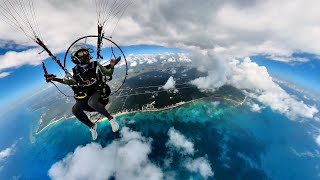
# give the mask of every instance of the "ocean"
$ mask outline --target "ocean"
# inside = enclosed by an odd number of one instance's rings
[[[177,179],[201,179],[205,178],[212,179],[319,179],[320,171],[320,148],[316,143],[314,137],[319,128],[319,124],[309,121],[301,122],[293,121],[282,115],[274,112],[268,108],[264,109],[260,112],[253,112],[245,105],[235,106],[225,102],[220,102],[214,99],[207,99],[187,104],[173,109],[157,112],[134,113],[118,116],[117,120],[122,128],[126,127],[134,132],[139,132],[141,136],[150,139],[151,149],[148,155],[148,160],[172,178]],[[48,172],[56,162],[60,162],[69,155],[74,153],[77,148],[84,147],[92,143],[91,135],[88,129],[76,119],[63,120],[50,126],[36,136],[35,132],[41,112],[29,112],[23,106],[16,109],[13,113],[3,116],[0,122],[1,137],[0,142],[0,153],[10,146],[12,150],[10,155],[0,159],[0,179],[50,179]],[[112,133],[108,121],[98,123],[98,139],[93,143],[99,143],[103,148],[108,146],[113,142],[123,138],[121,133]],[[192,145],[193,149],[192,153],[186,153],[182,146],[173,148],[167,144],[170,137],[170,129],[173,129]],[[205,176],[201,168],[190,170],[185,165],[188,160],[198,158],[205,159],[213,173]]]

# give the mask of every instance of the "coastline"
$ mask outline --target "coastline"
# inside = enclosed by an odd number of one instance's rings
[[[51,125],[52,125],[62,120],[67,120],[68,119],[75,118],[75,116],[71,116],[69,117],[63,117],[59,119],[55,120],[51,122],[41,129],[39,130],[38,128],[36,131],[36,135],[40,134],[40,133]]]
[[[216,99],[228,101],[237,104],[237,106],[239,106],[243,105],[247,98],[247,96],[246,95],[242,102],[238,102],[235,100],[228,98],[219,96],[211,95],[213,96],[209,96],[200,98],[185,102],[184,101],[174,104],[160,108],[156,108],[144,110],[138,110],[128,111],[128,110],[116,113],[115,115],[114,113],[114,117],[131,114],[136,113],[158,112],[174,109],[184,105],[199,101],[205,99],[213,98]],[[36,134],[37,135],[41,133],[42,131],[46,129],[50,126],[60,121],[69,119],[74,118],[75,118],[75,116],[72,116],[68,117],[63,117],[54,121],[51,122],[47,125],[41,129],[37,129]],[[102,122],[107,120],[107,118],[105,117],[101,119],[96,122]]]

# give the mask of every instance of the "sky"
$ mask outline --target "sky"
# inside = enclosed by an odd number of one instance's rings
[[[144,45],[154,45],[187,50],[191,52],[194,62],[199,65],[199,69],[208,72],[214,78],[200,79],[194,82],[200,87],[215,89],[225,83],[232,83],[238,87],[255,88],[241,85],[231,76],[239,73],[229,73],[241,66],[233,66],[238,60],[243,61],[246,57],[251,60],[237,65],[252,65],[265,66],[267,75],[278,75],[293,83],[297,83],[315,92],[319,91],[319,65],[320,43],[320,14],[317,8],[320,4],[318,0],[310,0],[306,1],[300,0],[284,0],[280,2],[275,0],[246,0],[242,1],[234,0],[200,0],[196,2],[191,0],[155,0],[151,1],[145,0],[135,0],[124,12],[119,22],[114,21],[108,22],[105,32],[109,36],[121,46]],[[5,23],[0,23],[0,91],[9,97],[1,101],[2,106],[12,103],[15,97],[22,97],[40,86],[44,86],[42,73],[41,62],[48,57],[43,54],[39,57],[40,48],[20,31]],[[34,0],[34,6],[39,34],[43,40],[54,54],[62,55],[70,44],[77,38],[90,34],[96,34],[97,18],[94,1],[78,0],[75,7],[74,1],[50,0],[44,1]],[[50,60],[46,60],[50,67]],[[260,78],[255,80],[263,82]],[[31,74],[36,76],[29,78]]]

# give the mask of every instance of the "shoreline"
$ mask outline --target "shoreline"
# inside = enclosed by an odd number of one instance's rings
[[[119,112],[115,114],[114,113],[114,117],[131,114],[136,113],[142,113],[155,112],[159,112],[167,110],[171,110],[175,108],[198,101],[209,98],[213,98],[223,100],[230,101],[234,103],[237,103],[239,107],[240,106],[243,105],[247,98],[247,96],[246,95],[242,102],[238,102],[235,100],[218,96],[212,95],[213,96],[209,96],[196,99],[185,102],[184,101],[171,105],[160,108],[156,108],[147,110],[143,110],[125,111]],[[60,121],[69,119],[74,118],[75,118],[75,116],[71,116],[69,117],[63,117],[52,122],[51,122],[43,128],[39,130],[40,129],[37,129],[36,134],[37,135],[41,133],[42,131],[46,129],[50,126]],[[107,118],[105,117],[101,119],[96,122],[102,122],[107,120]]]
[[[63,117],[59,119],[55,120],[51,122],[41,129],[39,130],[38,128],[36,131],[36,135],[40,134],[41,132],[50,126],[60,121],[69,119],[74,118],[76,117],[74,116],[70,116],[72,117]]]

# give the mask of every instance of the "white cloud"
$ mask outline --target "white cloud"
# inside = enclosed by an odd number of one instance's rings
[[[168,142],[167,143],[168,146],[172,146],[188,154],[194,154],[195,150],[194,149],[194,144],[190,141],[178,131],[171,127],[168,132],[169,138]]]
[[[215,90],[225,84],[226,84],[227,80],[227,76],[229,69],[228,65],[224,59],[217,56],[214,52],[211,51],[207,52],[195,51],[191,54],[191,58],[193,62],[198,68],[198,70],[203,71],[208,73],[208,76],[198,78],[190,82],[192,84],[196,86],[201,89],[208,89]]]
[[[31,65],[35,66],[41,64],[42,60],[43,60],[37,53],[41,51],[41,49],[39,48],[34,48],[36,49],[31,49],[21,52],[17,52],[11,51],[7,52],[3,55],[0,56],[0,71],[6,69],[13,68],[17,68],[24,65]],[[45,58],[48,56],[43,55],[42,57]]]
[[[193,0],[176,0],[170,3],[166,0],[155,0],[151,2],[144,0],[136,0],[123,15],[115,31],[111,34],[114,24],[108,24],[106,35],[113,35],[113,40],[121,45],[144,44],[156,44],[174,47],[187,48],[213,49],[221,55],[228,57],[243,57],[261,54],[271,56],[283,61],[303,61],[307,59],[292,58],[292,53],[298,51],[319,54],[320,50],[320,35],[319,10],[313,7],[319,7],[320,3],[318,0],[310,0],[306,1],[300,0],[293,1],[289,0],[284,0],[280,2],[276,0],[261,1],[253,0],[242,1],[228,0],[224,1],[218,0],[201,0],[195,4]],[[84,0],[78,0],[76,7],[72,1],[68,2],[60,0],[36,1],[35,6],[39,28],[42,33],[44,41],[55,54],[66,49],[71,42],[80,37],[90,34],[96,34],[96,13],[94,4]],[[22,34],[5,23],[0,23],[0,37],[7,41],[13,41],[19,44],[29,44]],[[27,61],[21,64],[28,64]]]
[[[256,99],[265,105],[270,106],[274,110],[283,114],[292,119],[307,118],[312,118],[318,111],[315,106],[310,106],[306,105],[303,101],[298,100],[294,97],[285,92],[280,86],[273,82],[272,78],[265,67],[259,66],[255,63],[250,60],[250,58],[246,58],[243,62],[235,61],[234,60],[234,64],[231,68],[233,73],[230,78],[229,83],[241,89],[248,89],[254,92],[247,95]]]
[[[105,147],[103,147],[99,144],[93,143],[77,147],[75,151],[69,154],[64,158],[56,163],[50,168],[48,173],[51,179],[59,180],[66,179],[108,179],[112,177],[119,179],[148,179],[152,180],[165,179],[174,179],[178,174],[175,169],[171,169],[172,157],[172,151],[168,151],[164,163],[165,161],[164,167],[166,171],[164,171],[159,167],[151,162],[148,157],[152,149],[151,145],[152,139],[144,137],[138,132],[133,131],[126,127],[123,127],[120,133],[121,138],[113,141],[112,143]],[[184,155],[180,160],[181,166],[185,168],[192,173],[198,173],[205,179],[214,175],[213,171],[209,162],[206,157],[201,157],[193,159],[194,149],[193,144],[189,141],[180,133],[173,128],[168,131],[169,139],[166,144],[179,150],[178,153]]]
[[[143,15],[134,9],[131,9],[127,12],[141,29],[135,36],[141,38],[137,41],[151,42],[157,44],[165,44],[183,47],[199,47],[202,49],[213,49],[219,47],[224,50],[224,54],[235,57],[244,57],[258,54],[271,55],[277,55],[280,57],[290,57],[293,52],[297,50],[314,53],[319,53],[319,42],[315,39],[319,39],[320,33],[319,29],[320,25],[318,21],[320,14],[314,7],[318,7],[320,5],[318,0],[310,0],[307,2],[300,0],[293,2],[289,0],[284,0],[280,2],[275,0],[263,1],[252,0],[244,1],[238,1],[230,0],[222,1],[218,0],[208,1],[200,0],[197,4],[190,0],[177,0],[173,2],[155,0],[146,4],[144,0],[136,1],[137,7],[145,13]],[[307,12],[302,14],[296,12]],[[287,29],[291,29],[290,33]],[[174,8],[179,6],[179,9]]]
[[[132,67],[133,67],[137,66],[137,62],[136,61],[132,61],[130,65]]]
[[[177,61],[173,58],[170,58],[166,61],[171,62],[175,62]]]
[[[198,59],[208,59],[207,62],[212,61],[211,63],[199,62],[204,63],[201,67],[208,72],[208,76],[199,78],[190,82],[200,88],[210,89],[214,90],[219,87],[225,84],[229,84],[243,90],[250,90],[246,95],[257,100],[264,105],[269,106],[275,111],[282,113],[291,119],[312,118],[319,111],[316,107],[311,105],[307,105],[302,101],[290,95],[277,84],[273,81],[267,70],[264,66],[259,66],[248,57],[241,61],[233,58],[227,59],[216,56],[211,55],[214,52],[208,52],[201,55],[197,54],[198,60],[193,60],[199,63]],[[254,107],[253,110],[258,110],[260,107]]]
[[[175,89],[175,85],[176,83],[173,77],[171,76],[170,76],[166,83],[164,83],[166,84],[161,87],[166,90],[171,89]]]
[[[227,3],[220,8],[217,14],[217,23],[224,29],[224,33],[228,34],[230,39],[231,32],[237,32],[241,34],[233,37],[237,44],[246,39],[250,42],[244,43],[248,46],[247,50],[252,50],[254,43],[257,45],[262,44],[266,40],[271,42],[277,46],[274,47],[287,47],[283,51],[279,51],[279,54],[288,55],[295,49],[299,49],[303,51],[315,52],[319,44],[311,39],[319,38],[320,33],[316,32],[320,24],[316,21],[320,17],[320,13],[316,11],[313,7],[319,5],[319,1],[311,0],[306,3],[304,1],[300,0],[292,2],[288,0],[280,1],[270,0],[268,1],[257,1],[251,5],[243,8],[228,4]],[[304,11],[307,12],[300,16],[300,12]],[[263,51],[270,52],[266,47]],[[288,32],[287,29],[292,29],[292,31]]]
[[[0,160],[3,160],[11,155],[12,151],[12,149],[10,148],[6,148],[6,149],[0,152]]]
[[[188,160],[185,165],[185,166],[189,171],[194,172],[199,172],[204,179],[207,179],[209,177],[214,176],[214,173],[209,162],[206,158],[202,157],[192,160]]]
[[[294,61],[303,61],[306,59],[292,58],[292,52],[299,51],[320,54],[320,42],[316,40],[320,38],[319,12],[315,7],[320,5],[319,0],[298,1],[284,0],[280,2],[276,0],[260,1],[255,0],[241,1],[228,0],[224,1],[217,0],[207,1],[201,0],[196,3],[192,0],[177,0],[173,2],[158,0],[146,3],[146,0],[136,0],[133,5],[128,7],[118,24],[116,31],[113,31],[113,23],[106,25],[107,35],[113,35],[113,40],[121,45],[128,44],[159,44],[173,47],[186,48],[214,49],[228,57],[243,57],[262,54],[281,58],[277,60]],[[84,0],[77,1],[77,6],[72,2],[67,2],[61,0],[37,1],[34,6],[38,21],[38,25],[43,37],[44,41],[55,54],[66,49],[71,42],[80,37],[89,34],[96,34],[96,13],[94,4]],[[0,37],[7,41],[13,41],[19,44],[29,44],[22,34],[5,23],[0,24]]]
[[[316,138],[316,142],[320,147],[320,136],[319,134]]]
[[[286,56],[282,57],[284,56],[269,55],[268,58],[271,60],[279,61],[284,62],[288,62],[286,63],[293,62],[306,62],[310,61],[310,59],[297,57],[290,57]]]
[[[15,149],[16,143],[14,143],[14,144],[7,148],[1,151],[0,152],[0,163],[3,159],[4,160],[13,154]]]
[[[261,110],[261,109],[265,108],[256,103],[252,101],[248,100],[247,99],[246,103],[250,108],[251,111],[256,112],[260,112]]]
[[[191,62],[191,60],[188,53],[162,53],[160,54],[130,54],[127,58],[128,62],[131,62],[130,66],[135,66],[139,64],[145,64],[143,63],[152,64],[158,62],[164,63],[168,63],[169,61],[167,60],[171,59],[175,59],[177,63],[178,62]]]
[[[176,149],[179,154],[184,155],[182,156],[187,158],[183,160],[182,165],[188,170],[193,173],[200,173],[200,174],[205,180],[209,177],[214,175],[214,173],[209,162],[206,157],[199,157],[194,159],[191,157],[195,154],[194,144],[178,131],[173,128],[175,127],[171,127],[168,132],[169,138],[166,144],[166,146],[172,147]],[[165,166],[169,168],[173,160],[173,154],[169,152],[169,156],[164,160],[165,162]]]
[[[96,143],[92,143],[82,147],[78,147],[74,152],[69,154],[62,160],[54,164],[49,171],[49,176],[53,179],[108,179],[113,176],[117,179],[152,179],[150,180],[162,179],[164,175],[161,169],[154,164],[147,158],[151,151],[151,140],[142,137],[140,133],[129,130],[126,126],[121,131],[121,139],[113,141],[111,144],[104,148],[100,145]]]
[[[252,104],[251,106],[251,110],[254,112],[261,112],[259,111],[263,108],[261,107],[257,104]]]
[[[1,72],[0,75],[0,79],[8,76],[12,73],[10,72]]]

